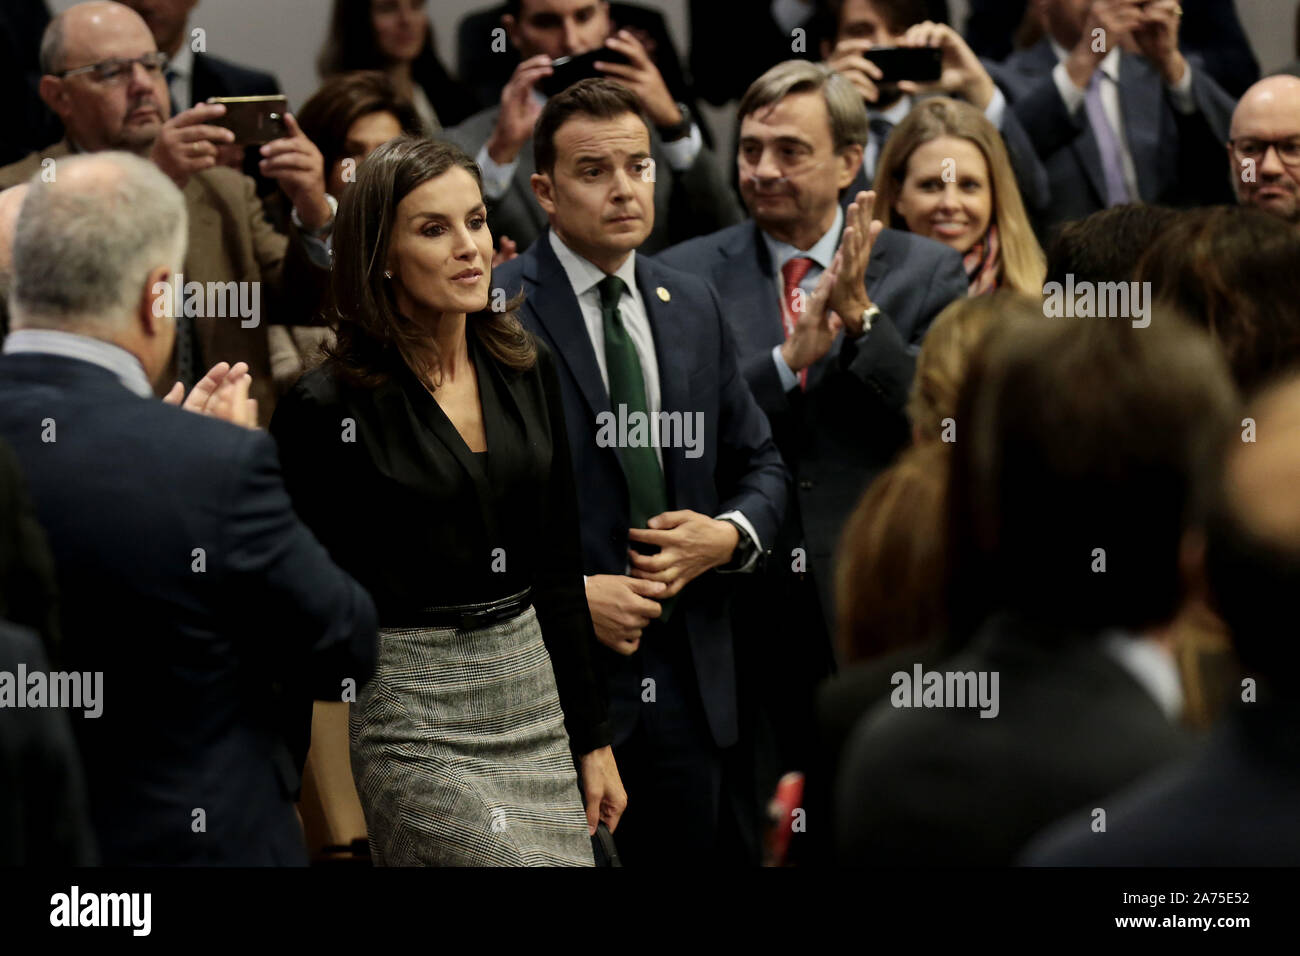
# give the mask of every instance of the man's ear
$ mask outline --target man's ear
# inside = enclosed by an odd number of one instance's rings
[[[138,312],[141,326],[147,336],[154,337],[162,334],[165,324],[173,321],[182,308],[181,301],[183,290],[175,288],[173,296],[172,273],[167,266],[158,266],[149,273],[142,290]]]
[[[841,149],[837,154],[837,188],[840,193],[850,186],[862,168],[864,152],[864,147],[855,143]]]
[[[64,81],[62,78],[47,74],[42,76],[39,81],[38,92],[41,99],[53,112],[61,118],[65,117],[70,109]]]
[[[537,200],[543,211],[550,215],[554,215],[557,209],[554,192],[554,185],[550,174],[534,173],[530,179],[530,184]]]
[[[501,16],[500,23],[506,32],[507,38],[512,48],[516,50],[520,49],[520,25],[517,19],[511,14],[506,13]]]

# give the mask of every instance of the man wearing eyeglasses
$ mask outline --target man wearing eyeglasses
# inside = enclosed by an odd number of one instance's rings
[[[179,315],[174,364],[157,387],[162,395],[179,379],[188,389],[202,377],[205,368],[220,361],[248,363],[262,423],[268,422],[275,401],[265,323],[313,324],[327,283],[333,204],[325,191],[322,156],[289,115],[285,119],[290,135],[263,146],[259,171],[278,182],[293,207],[290,239],[273,230],[249,178],[218,163],[220,150],[233,142],[234,133],[212,123],[225,112],[221,105],[201,104],[171,117],[165,70],[167,61],[141,16],[120,3],[98,0],[73,6],[50,22],[41,44],[41,97],[63,122],[67,138],[44,151],[0,170],[0,189],[22,182],[51,164],[44,162],[70,153],[124,150],[152,160],[184,193],[189,211],[190,239],[183,277],[207,290],[237,283],[256,283],[256,323],[242,315]]]
[[[1232,117],[1228,147],[1231,176],[1239,203],[1256,207],[1277,217],[1294,226],[1300,225],[1300,78],[1288,75],[1266,77],[1249,88],[1238,103]]]

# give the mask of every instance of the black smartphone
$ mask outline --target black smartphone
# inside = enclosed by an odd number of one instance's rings
[[[554,71],[551,75],[543,78],[538,82],[537,87],[547,97],[554,96],[583,79],[604,77],[609,76],[594,67],[597,61],[603,62],[625,64],[629,62],[628,58],[621,53],[606,47],[571,56],[563,57],[553,60],[551,65]]]
[[[227,107],[224,115],[210,121],[211,125],[225,127],[235,132],[235,145],[261,145],[288,135],[288,129],[283,117],[287,109],[287,98],[283,95],[239,97],[212,97],[206,102],[223,104]]]
[[[876,64],[883,73],[882,83],[896,83],[900,81],[929,82],[936,81],[941,77],[942,61],[942,49],[935,47],[876,47],[863,52],[862,56]]]

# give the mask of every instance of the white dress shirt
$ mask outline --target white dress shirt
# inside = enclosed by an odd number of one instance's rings
[[[75,359],[93,364],[112,372],[126,388],[142,398],[154,398],[154,392],[139,361],[134,355],[120,347],[99,339],[64,331],[43,329],[19,329],[13,331],[4,339],[3,354],[36,353],[54,355]]]
[[[634,250],[615,273],[625,284],[626,290],[619,303],[619,315],[640,360],[646,392],[647,412],[653,417],[663,408],[657,354],[647,312],[636,282],[635,268],[636,254]],[[603,322],[598,284],[607,276],[604,271],[569,248],[552,228],[548,232],[551,245],[564,270],[577,299],[607,394],[609,389]],[[715,517],[732,519],[748,534],[755,544],[757,551],[761,551],[761,541],[749,520],[740,511],[731,511]],[[743,567],[731,570],[744,571],[752,570],[757,564],[757,552]],[[656,446],[654,450],[662,471],[663,465],[662,449]]]
[[[1170,720],[1175,722],[1183,711],[1184,698],[1178,668],[1170,651],[1150,639],[1120,631],[1111,631],[1102,635],[1102,643],[1107,653],[1147,691]]]
[[[1136,168],[1131,154],[1119,96],[1120,69],[1122,60],[1120,48],[1114,45],[1098,67],[1103,76],[1100,91],[1103,110],[1116,138],[1120,149],[1122,170],[1129,195],[1135,200],[1140,198]],[[1053,81],[1070,115],[1075,116],[1084,105],[1087,89],[1076,86],[1069,76],[1065,64],[1070,52],[1051,38],[1050,44],[1059,62],[1052,72]],[[1168,87],[1175,109],[1184,114],[1192,114],[1196,108],[1192,91],[1192,66],[1188,63],[1181,80],[1174,86]]]
[[[831,227],[810,249],[805,251],[769,236],[766,232],[761,233],[774,267],[776,291],[779,303],[784,295],[784,280],[780,270],[788,261],[797,257],[810,258],[813,262],[799,286],[810,296],[824,270],[829,267],[837,250],[844,219],[843,208],[837,206],[835,218]],[[773,360],[783,387],[787,392],[798,386],[799,376],[788,366],[781,353],[782,345],[778,344],[772,351]]]

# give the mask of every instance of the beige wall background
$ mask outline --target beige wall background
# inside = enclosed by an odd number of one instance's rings
[[[201,0],[191,17],[191,26],[205,29],[208,51],[235,61],[275,71],[293,104],[301,104],[318,85],[314,63],[327,29],[332,0]],[[1237,9],[1263,68],[1267,71],[1292,59],[1296,1],[1292,0],[1237,0]],[[438,34],[439,47],[444,63],[455,69],[455,26],[466,13],[492,5],[488,0],[427,0]],[[663,12],[683,57],[688,43],[687,0],[637,0]],[[968,9],[966,0],[949,0],[955,24],[963,25]],[[49,0],[55,13],[74,5],[75,0]],[[767,0],[749,0],[759,5]],[[725,50],[725,37],[719,43]]]

